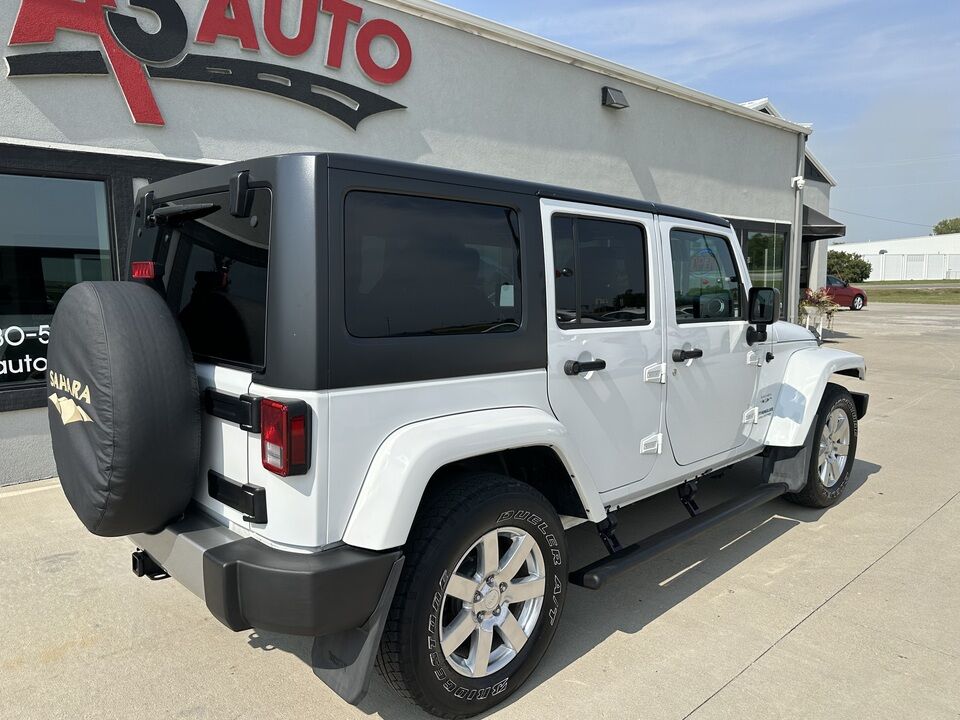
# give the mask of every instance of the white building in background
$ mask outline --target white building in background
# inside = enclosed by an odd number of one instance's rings
[[[946,235],[927,236],[857,243],[835,243],[830,249],[860,254],[871,263],[872,271],[866,281],[895,280],[929,280],[960,279],[960,232]]]

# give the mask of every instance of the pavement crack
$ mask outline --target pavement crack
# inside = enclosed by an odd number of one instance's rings
[[[850,623],[870,632],[884,634],[889,637],[914,646],[935,654],[941,655],[954,660],[960,660],[960,655],[944,650],[933,647],[909,638],[904,637],[887,629],[877,627],[853,620],[849,620]]]
[[[895,543],[847,582],[819,604],[730,679],[685,715],[681,720],[687,720],[746,672],[795,631],[799,627],[888,555],[916,532],[948,505],[960,496],[960,490],[949,498]]]

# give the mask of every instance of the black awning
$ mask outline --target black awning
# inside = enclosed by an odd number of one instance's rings
[[[845,225],[804,204],[803,211],[803,240],[808,241],[844,237],[846,233]]]

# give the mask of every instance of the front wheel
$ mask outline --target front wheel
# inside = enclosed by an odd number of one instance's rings
[[[864,304],[864,297],[861,295],[857,295],[853,300],[851,305],[851,309],[855,311],[863,310]]]
[[[540,661],[554,634],[562,611],[567,581],[567,562],[564,529],[554,509],[541,494],[528,485],[494,473],[470,473],[448,480],[424,502],[405,548],[406,560],[378,654],[378,669],[392,687],[430,713],[447,718],[463,718],[485,712],[515,692]]]
[[[802,490],[785,496],[788,500],[807,507],[825,508],[831,506],[839,499],[848,480],[855,460],[858,436],[858,420],[856,407],[849,392],[841,386],[831,383],[826,386],[817,415],[811,437],[812,444],[806,484]]]

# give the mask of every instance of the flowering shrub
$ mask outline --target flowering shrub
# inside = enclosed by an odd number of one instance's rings
[[[804,315],[815,316],[822,316],[826,318],[828,322],[828,326],[832,326],[833,315],[841,307],[833,299],[825,287],[815,290],[807,289],[800,301],[800,313],[802,318]]]

